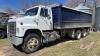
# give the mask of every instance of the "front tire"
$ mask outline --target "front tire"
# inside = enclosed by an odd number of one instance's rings
[[[22,45],[22,50],[26,53],[28,54],[36,51],[40,48],[41,44],[41,39],[37,34],[31,33],[33,34],[30,34],[27,36],[26,37],[24,40],[24,43]]]

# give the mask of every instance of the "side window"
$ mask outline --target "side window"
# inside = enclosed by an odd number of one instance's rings
[[[41,15],[39,16],[48,17],[48,9],[46,9],[42,8],[40,14]]]

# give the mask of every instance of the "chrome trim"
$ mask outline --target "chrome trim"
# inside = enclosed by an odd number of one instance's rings
[[[9,22],[8,25],[8,35],[11,36],[16,36],[16,22]]]

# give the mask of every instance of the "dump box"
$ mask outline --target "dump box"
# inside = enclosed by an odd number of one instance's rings
[[[53,18],[54,27],[55,29],[59,29],[72,28],[76,28],[87,27],[91,27],[92,19],[92,15],[88,13],[83,12],[74,10],[69,8],[66,8],[61,6],[57,6],[52,8]]]

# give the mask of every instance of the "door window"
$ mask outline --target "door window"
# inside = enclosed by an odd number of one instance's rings
[[[40,14],[40,16],[44,17],[48,17],[48,9],[46,9],[42,8]]]

